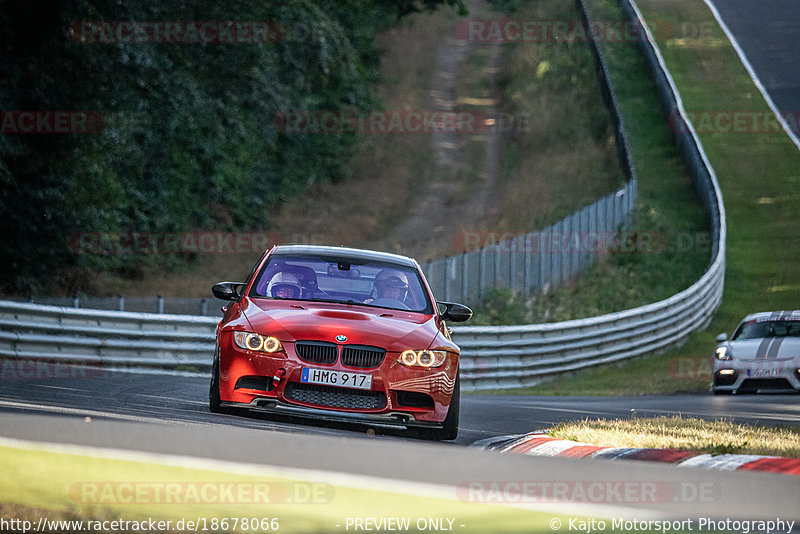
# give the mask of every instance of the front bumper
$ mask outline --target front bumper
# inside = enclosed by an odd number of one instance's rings
[[[800,369],[797,361],[773,362],[756,362],[745,360],[733,360],[715,364],[712,387],[713,391],[718,392],[800,392]]]
[[[438,368],[424,369],[410,368],[398,363],[399,354],[387,352],[383,361],[377,368],[359,369],[344,366],[340,361],[330,364],[315,364],[299,359],[292,343],[284,343],[284,350],[279,353],[263,354],[241,349],[232,342],[232,335],[223,335],[220,339],[220,398],[223,406],[280,414],[311,417],[330,421],[357,422],[379,425],[441,428],[449,409],[455,385],[458,366],[458,354],[449,353],[446,362]],[[301,378],[303,368],[310,368],[372,375],[372,390],[359,390],[303,383]]]

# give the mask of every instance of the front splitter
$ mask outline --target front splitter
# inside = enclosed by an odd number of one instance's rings
[[[416,420],[412,414],[397,412],[393,412],[378,414],[371,414],[348,412],[315,408],[290,404],[272,398],[258,397],[248,403],[222,402],[220,406],[228,408],[244,409],[255,412],[288,416],[342,423],[360,424],[379,427],[392,428],[421,428],[440,429],[443,425],[439,423]]]

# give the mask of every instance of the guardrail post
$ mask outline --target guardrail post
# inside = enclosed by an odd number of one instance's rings
[[[509,263],[509,284],[511,291],[512,295],[515,293],[517,273],[519,272],[517,265],[517,252],[515,243],[516,239],[509,239],[509,245],[511,257]]]
[[[559,285],[564,278],[563,272],[564,266],[563,248],[564,240],[564,225],[562,221],[558,221],[553,227],[552,246],[551,250],[553,264],[551,264],[550,275],[550,285],[555,286]],[[556,240],[558,240],[558,246],[556,246]]]
[[[119,311],[124,311],[125,307],[125,300],[123,295],[119,295],[118,298],[118,305]]]
[[[432,262],[429,258],[425,263],[424,267],[424,271],[426,279],[427,279],[430,286],[434,293],[434,295],[438,295],[437,287],[434,287],[434,281],[432,275]]]
[[[163,314],[164,312],[164,297],[158,294],[157,299],[157,313],[159,314]]]
[[[573,279],[580,270],[580,246],[581,224],[581,212],[579,211],[571,216],[570,231],[570,279]]]
[[[591,205],[589,213],[589,225],[587,238],[586,242],[587,264],[590,265],[593,263],[597,253],[598,231],[598,202]]]
[[[539,243],[539,271],[538,275],[539,285],[538,290],[543,291],[547,283],[548,285],[550,278],[550,268],[551,256],[550,258],[551,245],[549,241],[551,237],[551,232],[549,227],[540,234]]]
[[[481,247],[479,254],[478,277],[478,301],[481,302],[485,295],[485,269],[486,265],[485,252],[485,247]]]
[[[444,298],[446,301],[450,301],[449,282],[449,274],[450,268],[449,270],[450,257],[445,257],[443,264],[443,286]]]
[[[523,251],[524,255],[523,257],[524,265],[524,273],[523,292],[526,297],[530,295],[532,291],[532,258],[531,243],[533,235],[531,234],[525,234],[524,239]]]
[[[498,287],[500,279],[500,259],[501,261],[500,255],[499,244],[495,243],[493,246],[494,262],[494,283],[493,285],[495,289]]]
[[[466,302],[469,300],[468,295],[468,286],[469,264],[469,258],[472,256],[469,256],[465,253],[462,257],[462,279],[461,288],[462,300]]]

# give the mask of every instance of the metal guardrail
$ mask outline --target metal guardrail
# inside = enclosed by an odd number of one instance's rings
[[[198,370],[210,369],[214,347],[215,327],[219,319],[210,317],[92,310],[6,301],[0,301],[0,359],[58,363],[73,363],[106,369],[153,368],[178,369],[185,367]]]
[[[726,225],[724,207],[717,179],[694,129],[686,117],[682,102],[658,49],[633,0],[622,0],[625,10],[649,38],[642,45],[656,75],[667,107],[682,118],[684,128],[678,128],[678,143],[711,217],[713,247],[711,263],[702,277],[689,288],[668,299],[638,308],[592,318],[550,324],[500,327],[454,327],[454,337],[462,348],[461,379],[464,390],[483,390],[532,385],[557,374],[656,352],[681,342],[693,331],[706,326],[720,302],[724,282]],[[92,310],[5,301],[0,301],[0,359],[24,361],[72,362],[114,369],[122,368],[209,369],[214,348],[214,327],[219,319],[210,317]],[[597,49],[603,66],[602,50]]]
[[[170,297],[156,296],[134,297],[128,296],[100,297],[80,295],[70,297],[31,297],[27,299],[14,299],[19,301],[46,305],[99,310],[185,315],[219,316],[220,304],[214,297],[202,298]]]

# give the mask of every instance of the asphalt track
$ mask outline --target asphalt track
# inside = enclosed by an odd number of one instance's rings
[[[0,388],[0,413],[53,414],[96,417],[120,421],[159,423],[193,423],[219,425],[264,431],[357,437],[370,428],[345,425],[323,426],[314,422],[286,418],[268,419],[256,414],[237,417],[212,414],[207,405],[208,379],[204,377],[130,373],[92,373],[81,367],[53,378],[26,378],[29,367],[12,368],[9,362],[0,362]],[[796,395],[765,395],[719,396],[702,394],[694,395],[611,397],[540,397],[463,395],[459,438],[452,443],[465,446],[486,438],[501,435],[526,433],[547,428],[558,422],[588,418],[629,418],[634,410],[637,416],[678,415],[708,419],[729,419],[737,422],[770,425],[787,424],[800,425],[800,398]],[[386,437],[407,439],[403,433],[377,430]]]
[[[361,428],[344,426],[332,428],[296,420],[272,420],[256,417],[211,414],[206,407],[208,380],[200,377],[123,373],[108,373],[76,379],[56,378],[20,379],[4,372],[0,381],[0,434],[3,438],[94,447],[325,472],[333,470],[353,476],[453,488],[471,481],[657,481],[675,489],[711,486],[710,499],[677,499],[656,503],[624,503],[627,509],[666,517],[799,518],[800,486],[795,477],[768,474],[709,471],[640,462],[617,462],[503,455],[465,446],[485,437],[528,432],[549,426],[559,421],[584,418],[629,416],[633,408],[638,415],[679,414],[714,419],[722,417],[738,421],[771,424],[800,422],[800,403],[797,395],[741,396],[683,395],[611,398],[575,397],[521,397],[469,395],[462,397],[462,432],[454,443],[429,443],[395,434],[370,433]]]
[[[785,115],[790,114],[797,117],[800,110],[800,2],[796,0],[712,0],[725,23],[734,35],[760,80],[779,110]]]

